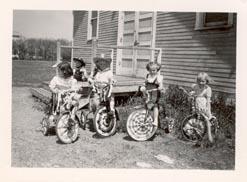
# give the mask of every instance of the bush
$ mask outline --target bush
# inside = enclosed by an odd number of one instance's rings
[[[185,117],[190,113],[190,103],[189,103],[187,95],[176,85],[169,85],[169,86],[165,93],[161,95],[161,99],[160,104],[162,108],[161,113],[161,118],[160,125],[161,123],[161,128],[166,129],[170,132],[176,135],[180,136],[181,131],[180,130],[180,124]]]
[[[228,95],[224,93],[216,93],[212,99],[211,108],[212,112],[216,117],[218,120],[220,130],[224,135],[225,137],[230,138],[235,138],[235,101],[233,104],[233,102],[229,104],[227,102]]]
[[[32,108],[39,111],[44,113],[45,115],[49,115],[52,109],[52,101],[51,99],[49,103],[45,103],[41,100],[35,97],[33,97],[34,99],[34,104]]]
[[[169,126],[169,123],[172,119],[173,123],[173,133],[176,135],[180,136],[181,131],[180,130],[180,125],[184,118],[190,114],[190,110],[191,106],[186,94],[175,85],[170,85],[161,99],[161,103],[160,105],[164,108],[162,113],[160,115],[164,117],[161,121],[165,127]],[[211,110],[213,114],[217,119],[219,123],[220,131],[220,132],[224,134],[225,137],[230,138],[234,138],[235,136],[235,103],[227,104],[227,101],[228,95],[224,93],[214,93],[213,96],[211,106]]]

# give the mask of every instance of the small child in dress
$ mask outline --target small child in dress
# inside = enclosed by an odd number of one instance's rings
[[[57,97],[58,104],[57,105],[53,112],[57,112],[62,102],[62,97],[64,93],[72,88],[73,83],[77,82],[76,81],[73,77],[73,71],[69,63],[65,62],[60,62],[56,64],[52,67],[56,67],[56,71],[57,73],[52,79],[50,82],[49,86],[53,94],[55,94]]]
[[[113,74],[110,68],[111,62],[113,60],[99,57],[95,57],[97,58],[94,58],[94,63],[96,67],[93,73],[92,74],[92,78],[89,79],[89,82],[92,83],[97,82],[95,83],[99,84],[99,89],[101,89],[107,85],[108,83],[110,88],[106,97],[108,99],[110,107],[110,112],[107,114],[114,115],[115,111],[114,106],[114,98],[112,95],[112,86],[114,82],[113,78]],[[97,111],[96,110],[96,109],[100,103],[100,100],[99,95],[95,94],[93,98],[91,100],[91,106],[90,106],[93,112]]]
[[[194,91],[190,92],[196,96],[195,105],[196,103],[196,109],[197,109],[203,113],[206,119],[208,135],[209,142],[213,143],[213,139],[211,131],[211,126],[210,119],[214,118],[211,113],[211,104],[212,90],[210,86],[208,85],[211,80],[207,73],[203,72],[202,72],[198,74],[196,80],[196,84],[193,84],[192,86],[192,90]]]
[[[159,108],[159,102],[161,90],[163,89],[163,76],[159,74],[159,70],[161,69],[161,65],[157,63],[151,62],[147,64],[146,68],[149,73],[146,76],[145,82],[145,86],[143,86],[139,89],[144,93],[145,96],[147,90],[158,89],[150,92],[150,96],[151,103],[152,101],[154,105],[153,109],[154,115],[154,123],[152,123],[156,126],[158,126]]]

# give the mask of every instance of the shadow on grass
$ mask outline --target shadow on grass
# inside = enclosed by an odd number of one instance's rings
[[[57,139],[56,143],[62,145],[67,145],[72,144],[78,141],[80,137],[81,136],[78,136],[75,141],[74,141],[71,143],[64,143],[58,139]]]

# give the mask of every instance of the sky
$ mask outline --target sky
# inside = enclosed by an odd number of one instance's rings
[[[73,24],[73,16],[72,11],[56,10],[14,10],[13,13],[13,32],[17,32],[23,36],[27,38],[50,38],[55,39],[62,38],[70,40],[72,40]]]

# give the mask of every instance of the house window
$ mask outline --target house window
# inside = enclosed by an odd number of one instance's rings
[[[98,29],[99,17],[98,13],[99,15],[98,11],[89,11],[88,14],[88,27],[87,38],[88,40],[92,40],[93,38],[97,38],[98,36]]]
[[[232,27],[233,23],[233,13],[196,13],[196,17],[195,30],[211,29],[218,28],[227,28]]]

